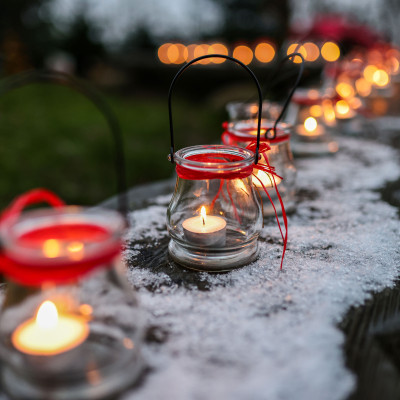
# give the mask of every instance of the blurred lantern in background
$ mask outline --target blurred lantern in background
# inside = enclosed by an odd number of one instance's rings
[[[0,233],[3,246],[3,253],[0,258],[0,268],[8,283],[7,291],[0,318],[0,352],[3,362],[2,375],[4,388],[13,398],[34,399],[45,399],[51,394],[51,399],[95,399],[111,397],[133,383],[137,378],[142,368],[139,352],[141,337],[141,322],[139,310],[132,293],[119,278],[121,243],[126,221],[116,211],[65,206],[61,200],[51,193],[41,189],[32,191],[18,198],[2,216]],[[48,202],[53,208],[39,209],[22,212],[23,208],[42,201]]]
[[[338,144],[331,138],[331,133],[336,124],[336,116],[334,106],[336,98],[334,94],[331,90],[319,89],[302,89],[297,90],[293,96],[286,120],[294,126],[293,152],[298,155],[320,155],[333,153],[338,150]]]
[[[261,142],[270,145],[270,150],[261,156],[261,163],[269,163],[274,166],[276,171],[279,176],[274,179],[266,172],[259,170],[253,171],[256,177],[253,182],[260,194],[263,202],[263,216],[270,216],[274,215],[275,211],[270,201],[271,198],[278,213],[282,213],[278,196],[274,188],[275,185],[279,187],[279,192],[287,212],[293,211],[295,206],[294,199],[295,192],[296,170],[290,146],[290,141],[293,127],[286,123],[277,123],[274,138],[267,133],[273,131],[276,119],[267,119],[263,118],[261,121]],[[223,144],[239,146],[245,148],[256,139],[257,133],[257,119],[253,118],[224,124],[225,130],[222,136]],[[268,190],[268,194],[264,192],[262,185]]]

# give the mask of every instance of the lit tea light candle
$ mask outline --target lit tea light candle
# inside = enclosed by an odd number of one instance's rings
[[[257,136],[258,130],[256,129],[252,129],[254,130],[251,130],[247,132],[245,132],[253,136]],[[260,136],[265,135],[266,131],[266,129],[261,128],[260,131]]]
[[[261,170],[258,170],[255,175],[256,175],[256,178],[253,178],[253,182],[256,187],[261,188],[262,188],[262,184],[263,184],[265,188],[272,188],[273,186],[273,179],[268,173]],[[275,184],[278,185],[280,184],[281,180],[279,177],[275,176]]]
[[[339,119],[348,119],[353,118],[356,114],[356,112],[351,108],[350,107],[349,103],[344,100],[340,100],[336,103],[335,107],[336,113],[336,118]]]
[[[390,80],[388,73],[384,70],[383,69],[379,69],[375,71],[372,76],[372,80],[375,85],[379,87],[385,87],[389,84]]]
[[[87,322],[84,318],[75,315],[67,314],[58,315],[57,309],[54,303],[48,300],[43,302],[39,308],[35,318],[30,319],[19,325],[12,335],[11,341],[16,348],[25,354],[47,356],[63,353],[76,347],[86,339],[89,333],[89,328]]]
[[[323,126],[319,125],[318,126],[317,120],[313,117],[310,117],[306,118],[303,125],[300,125],[296,127],[296,132],[300,135],[304,136],[313,137],[322,135],[325,131]]]
[[[182,225],[185,237],[188,241],[198,245],[205,246],[221,247],[225,245],[226,239],[226,221],[223,217],[206,215],[206,210],[203,205],[201,208],[200,216],[191,217],[183,221]]]

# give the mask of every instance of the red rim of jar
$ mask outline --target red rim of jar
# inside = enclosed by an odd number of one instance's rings
[[[11,219],[3,222],[0,234],[3,246],[3,252],[0,256],[0,271],[13,280],[26,285],[39,285],[46,282],[52,282],[56,283],[76,280],[77,278],[98,267],[109,265],[112,261],[121,251],[121,237],[125,227],[125,222],[120,214],[112,210],[87,209],[76,207],[63,207],[59,208],[35,210],[22,213],[18,219]],[[84,243],[83,252],[79,254],[64,251],[60,254],[53,254],[49,257],[44,252],[44,242],[52,239],[62,244],[71,243]]]

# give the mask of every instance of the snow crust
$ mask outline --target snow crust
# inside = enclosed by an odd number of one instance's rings
[[[392,286],[400,271],[399,237],[400,227],[395,208],[383,202],[376,190],[384,185],[384,181],[397,179],[400,174],[397,152],[389,147],[365,140],[342,138],[340,151],[332,157],[297,160],[297,189],[310,194],[297,203],[297,210],[289,219],[289,240],[283,271],[278,270],[281,248],[278,229],[272,221],[265,225],[261,235],[261,253],[257,261],[243,268],[224,274],[214,274],[188,272],[207,282],[207,291],[174,283],[165,272],[154,273],[144,266],[128,269],[127,278],[138,291],[139,299],[145,313],[148,326],[157,326],[167,337],[163,344],[143,343],[142,353],[151,371],[139,387],[126,393],[122,400],[159,399],[189,400],[286,399],[306,400],[313,399],[337,400],[346,398],[355,386],[355,377],[346,369],[342,347],[344,336],[337,325],[351,306],[362,304],[375,291]],[[165,227],[165,214],[169,195],[155,199],[154,205],[131,213],[133,227],[128,234],[128,239],[140,243],[145,238],[151,238],[156,243],[167,235]],[[127,261],[140,252],[141,244],[137,244],[125,251]]]

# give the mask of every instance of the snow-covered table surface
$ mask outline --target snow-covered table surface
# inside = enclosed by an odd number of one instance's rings
[[[278,269],[282,249],[279,232],[272,220],[263,229],[260,240],[261,250],[259,260],[245,267],[222,275],[186,271],[169,261],[166,255],[168,240],[165,224],[165,214],[170,195],[151,198],[148,207],[131,212],[132,228],[128,234],[129,248],[124,252],[128,263],[127,278],[137,291],[149,332],[141,350],[150,370],[139,385],[122,396],[123,400],[150,400],[157,399],[192,400],[325,399],[346,399],[356,385],[355,377],[345,366],[343,348],[344,334],[337,326],[351,306],[362,304],[374,292],[393,285],[400,272],[399,236],[400,226],[396,209],[383,201],[377,189],[400,176],[400,169],[397,151],[373,141],[359,139],[341,138],[339,151],[335,156],[298,160],[298,202],[296,212],[289,217],[289,239],[283,272]]]

